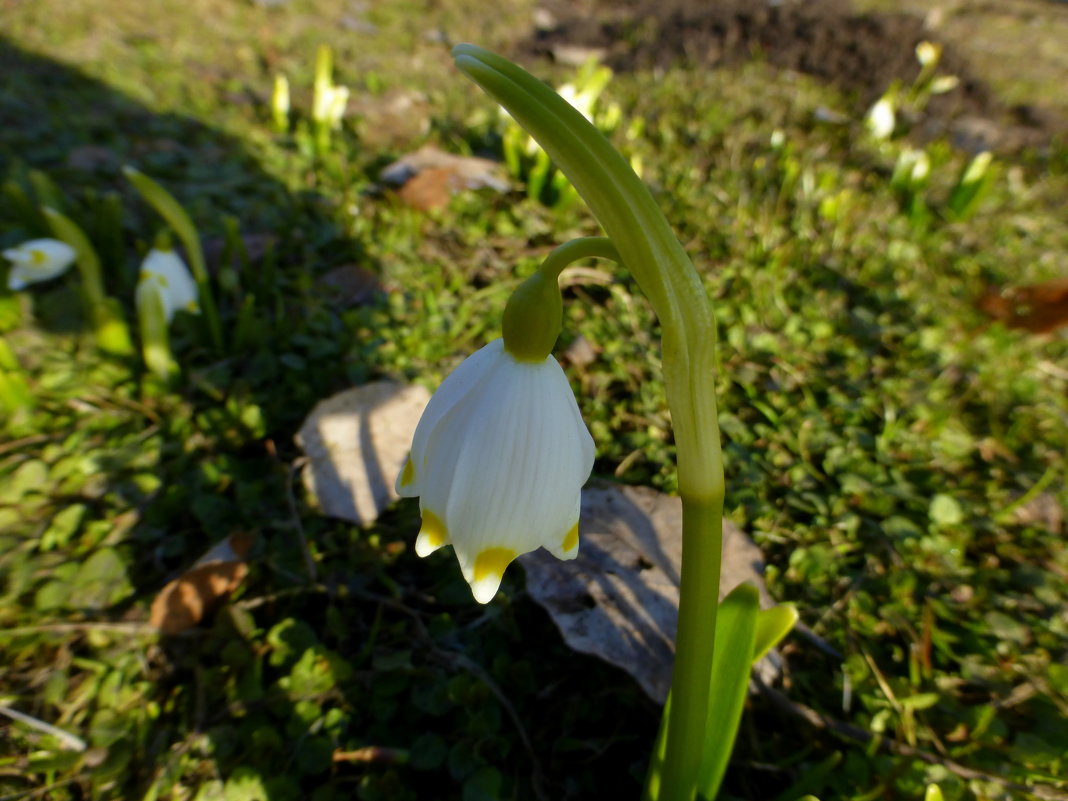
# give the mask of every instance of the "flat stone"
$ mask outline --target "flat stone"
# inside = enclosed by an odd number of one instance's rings
[[[304,422],[295,440],[309,458],[301,476],[306,488],[317,500],[323,514],[363,525],[373,522],[383,510],[398,498],[394,488],[395,481],[407,458],[416,426],[430,397],[429,391],[420,386],[381,381],[347,390],[320,402]]]
[[[541,549],[519,558],[527,573],[527,591],[550,615],[570,647],[579,652],[594,655],[628,672],[654,702],[663,703],[670,688],[678,610],[682,544],[682,500],[647,488],[596,482],[582,491],[579,555],[572,561],[560,561]],[[757,586],[763,609],[775,605],[762,579],[764,560],[758,547],[734,524],[725,519],[720,599],[745,580]],[[755,668],[766,683],[774,680],[780,671],[781,657],[773,650]]]

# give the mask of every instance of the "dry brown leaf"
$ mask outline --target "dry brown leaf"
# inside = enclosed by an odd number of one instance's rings
[[[383,510],[398,497],[393,487],[406,459],[416,427],[431,394],[422,386],[383,381],[347,390],[320,402],[304,422],[296,439],[309,459],[303,473],[304,485],[317,499],[324,514],[364,525],[374,521]]]
[[[1011,287],[999,290],[990,286],[977,302],[978,308],[988,316],[1010,327],[1023,329],[1036,333],[1048,333],[1068,323],[1068,278],[1057,278],[1039,284],[1016,287]]]
[[[218,602],[238,587],[249,571],[245,560],[254,542],[254,536],[246,533],[235,533],[218,543],[201,557],[190,569],[163,587],[151,606],[149,623],[165,635],[177,634],[198,624]]]
[[[428,210],[445,206],[452,195],[460,191],[488,188],[498,192],[506,192],[510,186],[503,176],[500,164],[487,159],[454,155],[442,151],[431,145],[427,145],[406,155],[384,168],[379,177],[385,183],[399,188],[399,195],[408,205],[421,210]]]
[[[519,558],[527,573],[527,589],[533,599],[547,610],[571,649],[599,657],[627,671],[653,700],[662,704],[668,693],[672,669],[679,594],[678,585],[681,560],[681,499],[644,488],[597,482],[583,490],[580,524],[581,540],[578,558],[562,563],[542,549]],[[725,520],[721,597],[745,580],[757,585],[763,608],[774,604],[762,580],[763,556],[755,544],[736,526]],[[767,682],[778,674],[779,656],[773,652],[757,668]]]

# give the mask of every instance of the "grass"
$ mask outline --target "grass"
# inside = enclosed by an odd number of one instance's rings
[[[526,24],[521,3],[486,23],[461,4],[433,12],[396,5],[349,13],[333,3],[294,0],[276,8],[195,2],[159,4],[152,16],[125,3],[33,4],[8,5],[0,54],[0,110],[22,123],[0,130],[5,177],[31,191],[27,168],[46,171],[106,257],[108,289],[130,307],[137,265],[160,223],[121,179],[118,166],[131,162],[175,192],[219,252],[214,265],[228,347],[213,353],[194,318],[179,319],[172,336],[184,377],[169,390],[134,364],[102,361],[85,337],[73,278],[0,299],[0,327],[28,375],[37,407],[5,420],[0,460],[0,701],[86,739],[85,752],[65,751],[56,738],[13,724],[0,747],[0,797],[242,799],[635,797],[659,713],[620,672],[567,650],[513,568],[496,603],[476,608],[448,552],[419,561],[410,550],[418,509],[403,502],[363,529],[318,517],[293,480],[294,431],[317,400],[354,384],[389,376],[435,385],[462,357],[496,335],[507,292],[552,245],[597,229],[581,206],[553,209],[514,195],[462,194],[444,211],[420,215],[372,189],[379,167],[420,141],[375,138],[373,111],[350,121],[321,158],[271,130],[265,103],[276,68],[286,70],[305,109],[316,45],[333,43],[339,82],[372,99],[398,89],[426,94],[429,138],[452,152],[495,151],[496,113],[451,69],[446,48],[423,34],[432,28],[499,47]],[[1067,249],[1065,156],[1001,165],[993,190],[970,221],[948,223],[938,214],[966,157],[936,142],[927,217],[905,216],[888,182],[900,144],[877,145],[851,127],[816,123],[814,109],[845,105],[828,89],[754,64],[736,73],[618,76],[606,93],[625,108],[618,145],[636,156],[716,300],[729,512],[764,548],[772,595],[798,603],[804,621],[829,649],[797,636],[786,647],[785,691],[791,699],[936,758],[878,751],[796,721],[760,697],[751,700],[724,798],[920,798],[926,781],[939,781],[947,799],[1027,798],[1004,782],[1068,789],[1067,554],[1060,531],[1035,512],[1034,496],[1066,508],[1063,450],[1068,430],[1064,340],[990,327],[972,305],[984,287],[1053,278]],[[569,370],[599,450],[594,474],[674,490],[673,445],[658,374],[656,323],[627,276],[569,286],[563,345],[581,334],[596,348],[595,361]],[[254,533],[251,572],[232,602],[198,630],[164,639],[140,626],[158,589],[224,535]],[[343,307],[317,280],[333,267],[356,264],[374,271],[382,289],[371,304]],[[0,203],[0,245],[42,233],[7,194]],[[271,234],[268,256],[250,258],[223,222],[230,216],[244,235]],[[103,211],[109,191],[122,203],[120,227]],[[307,537],[318,575],[308,576],[300,536]]]

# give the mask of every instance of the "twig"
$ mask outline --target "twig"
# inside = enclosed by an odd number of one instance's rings
[[[46,722],[16,710],[6,705],[0,705],[0,713],[12,719],[43,733],[56,737],[65,749],[81,752],[86,750],[87,746],[86,742],[75,735]]]
[[[136,634],[159,634],[158,629],[149,623],[139,622],[99,622],[88,621],[80,623],[58,623],[0,629],[0,637],[16,636],[29,634],[46,633],[71,633],[87,631],[112,631]]]
[[[298,512],[295,496],[293,490],[293,481],[298,471],[307,461],[306,456],[289,464],[286,482],[286,497],[293,524],[299,536],[301,548],[309,578],[312,583],[317,583],[317,570],[308,545],[307,537]],[[269,450],[277,458],[277,454],[272,446]]]
[[[326,586],[321,584],[309,585],[284,589],[267,595],[245,599],[235,602],[233,606],[246,610],[250,610],[286,597],[292,597],[312,593],[329,593],[330,589]]]
[[[915,758],[932,765],[939,765],[960,778],[967,780],[978,780],[996,783],[1011,791],[1028,793],[1043,801],[1068,801],[1068,794],[1050,785],[1040,784],[1025,785],[1004,777],[971,768],[921,749],[889,739],[848,723],[823,714],[808,706],[794,701],[781,692],[762,683],[757,675],[753,678],[762,695],[781,709],[804,720],[816,728],[826,730],[843,737],[866,744],[873,743],[878,747],[900,756]]]
[[[367,746],[350,751],[335,750],[332,757],[334,762],[386,763],[391,764],[402,764],[408,761],[410,752],[401,749],[378,746]]]

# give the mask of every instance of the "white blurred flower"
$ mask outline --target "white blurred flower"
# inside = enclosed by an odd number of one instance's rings
[[[340,126],[347,108],[350,91],[348,87],[339,85],[331,85],[317,91],[313,100],[313,107],[312,116],[315,121],[334,129]]]
[[[414,548],[423,557],[447,544],[453,545],[460,566],[477,602],[486,603],[494,597],[508,564],[519,555],[543,546],[562,560],[577,556],[580,491],[592,468],[595,446],[582,420],[573,393],[559,364],[550,356],[536,362],[518,360],[505,349],[501,338],[477,351],[448,376],[429,403],[415,432],[410,457],[396,483],[400,496],[419,496],[423,522]]]
[[[926,41],[922,41],[916,45],[915,52],[918,61],[923,68],[932,68],[938,64],[942,51],[942,45]]]
[[[872,135],[879,140],[885,140],[890,138],[894,131],[896,122],[894,106],[892,99],[884,94],[868,111],[865,122]]]
[[[176,311],[184,311],[196,314],[199,310],[197,285],[188,268],[179,256],[172,250],[153,248],[146,257],[141,265],[138,285],[135,298],[139,311],[146,302],[149,293],[158,293],[161,300],[166,321],[170,323]]]
[[[960,82],[958,76],[946,75],[933,79],[930,86],[930,92],[933,94],[943,94],[953,90],[958,86]]]
[[[275,75],[271,99],[271,112],[276,128],[283,131],[288,130],[290,107],[290,92],[289,83],[286,75],[281,72]]]
[[[30,284],[45,281],[58,276],[67,270],[76,259],[76,252],[70,245],[55,239],[44,238],[27,241],[14,248],[4,250],[2,255],[13,264],[8,277],[8,289],[15,291],[21,290]]]
[[[925,181],[930,176],[930,159],[925,151],[910,148],[906,148],[901,152],[894,170],[894,178],[908,185],[917,185]]]

